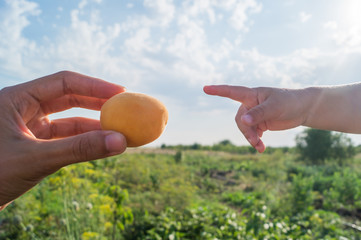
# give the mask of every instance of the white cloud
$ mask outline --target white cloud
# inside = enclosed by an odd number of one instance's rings
[[[43,45],[41,50],[46,54],[40,54],[42,57],[42,65],[44,65],[49,69],[53,69],[54,72],[58,69],[66,69],[79,71],[88,74],[99,76],[99,75],[110,78],[117,76],[120,78],[128,76],[133,78],[135,84],[140,77],[132,69],[129,65],[125,56],[121,57],[111,54],[115,51],[119,51],[116,42],[120,34],[121,30],[120,24],[116,23],[112,25],[102,26],[99,20],[98,12],[94,10],[85,14],[78,9],[71,10],[71,23],[69,27],[62,28],[55,40],[47,45]]]
[[[185,10],[186,8],[185,14],[193,18],[198,18],[204,14],[206,15],[210,23],[213,24],[215,23],[217,19],[216,19],[214,7],[215,4],[214,1],[208,0],[203,0],[199,1],[187,1],[183,4],[184,8]]]
[[[175,12],[175,8],[172,0],[144,0],[144,6],[154,10],[156,14],[156,20],[160,25],[161,26],[168,26],[173,19],[174,17]]]
[[[156,17],[152,18],[145,14],[129,16],[125,22],[106,26],[102,25],[101,16],[97,10],[83,9],[89,1],[82,1],[78,8],[71,11],[71,24],[62,28],[57,37],[46,42],[42,45],[35,47],[34,43],[31,49],[28,39],[22,38],[28,50],[28,56],[18,51],[18,56],[32,62],[31,66],[19,66],[25,61],[19,61],[18,67],[39,73],[40,69],[69,69],[102,76],[123,78],[126,84],[135,85],[147,79],[152,74],[148,71],[156,72],[160,79],[180,81],[184,84],[201,85],[208,83],[230,82],[237,83],[242,79],[249,83],[293,87],[302,85],[296,81],[302,77],[305,82],[310,81],[316,68],[318,58],[321,54],[315,50],[301,50],[282,57],[273,57],[262,54],[256,48],[249,50],[239,48],[235,39],[220,38],[215,44],[211,42],[207,34],[207,26],[200,16],[206,16],[211,25],[219,21],[238,20],[234,27],[244,32],[251,25],[248,15],[262,10],[262,5],[253,0],[237,1],[230,0],[222,1],[187,1],[176,11],[172,1],[161,0],[155,1],[145,0],[143,5],[155,11]],[[177,29],[166,37],[154,35],[155,32],[171,27]],[[232,13],[228,19],[210,17],[220,10]],[[29,22],[25,16],[19,29],[23,29]],[[168,25],[173,21],[172,26]]]
[[[349,52],[353,52],[360,53],[361,51],[361,24],[358,22],[353,22],[347,23],[343,22],[339,23],[335,21],[330,21],[328,22],[327,22],[323,25],[325,29],[329,30],[330,36],[338,46],[339,48]]]
[[[246,69],[245,68],[244,63],[239,61],[234,60],[230,60],[232,61],[229,61],[228,66],[228,68],[232,69],[233,68],[237,71],[241,73],[242,72]]]
[[[312,16],[311,14],[306,13],[302,11],[302,12],[299,13],[300,21],[303,23],[307,22]]]
[[[333,37],[337,44],[352,51],[356,51],[359,52],[361,47],[361,26],[354,25],[347,28],[342,29],[334,33]]]
[[[253,24],[251,20],[250,22],[249,15],[253,14],[258,13],[262,10],[262,4],[257,2],[256,0],[243,0],[239,1],[233,0],[204,0],[196,1],[188,0],[183,3],[183,15],[186,15],[194,20],[198,20],[205,15],[210,23],[213,24],[226,18],[233,28],[238,31],[247,31],[249,26]],[[224,11],[224,14],[220,13],[220,11]],[[204,21],[203,17],[201,21]]]
[[[338,25],[336,21],[329,21],[327,22],[323,25],[325,29],[329,29],[334,30],[338,28]]]
[[[150,29],[148,28],[140,28],[142,29],[138,29],[133,36],[125,40],[124,44],[128,51],[134,52],[149,51],[151,52],[157,50],[150,43]]]
[[[81,9],[85,7],[88,3],[88,0],[82,0],[78,5],[79,9]]]
[[[227,69],[222,78],[227,80],[229,84],[240,84],[248,86],[267,86],[291,88],[296,88],[314,85],[341,83],[346,83],[355,80],[348,77],[340,79],[340,68],[344,69],[348,62],[340,61],[342,59],[349,59],[353,54],[341,50],[333,52],[321,52],[318,48],[308,49],[302,49],[296,50],[288,54],[281,56],[269,56],[261,53],[257,48],[249,50],[240,50],[233,53],[239,57],[232,56],[229,61]]]
[[[332,20],[327,22],[323,25],[327,32],[329,39],[333,39],[338,49],[350,53],[361,54],[361,16],[359,10],[361,6],[361,1],[355,0],[346,0],[348,1],[341,2],[336,5],[337,11],[332,16]]]
[[[216,50],[209,47],[206,35],[204,30],[199,22],[193,21],[186,16],[180,16],[178,20],[179,31],[171,42],[170,40],[167,48],[167,52],[179,60],[173,65],[175,72],[181,73],[185,79],[189,79],[190,82],[194,84],[201,84],[211,80],[216,81],[220,80],[220,76],[216,71],[216,67],[212,60],[212,56],[216,55]]]
[[[230,18],[230,21],[233,27],[237,30],[248,31],[248,28],[246,24],[250,21],[249,20],[248,13],[256,13],[260,12],[262,8],[262,4],[257,3],[255,0],[246,0],[244,1],[240,1],[235,4],[236,5],[231,7],[234,9],[232,15]]]
[[[82,1],[78,4],[78,8],[81,9],[85,8],[88,4],[90,2],[94,2],[98,4],[99,4],[103,1],[101,0],[80,0]]]
[[[13,56],[1,67],[10,71],[32,72],[39,74],[47,68],[46,72],[67,69],[79,71],[89,74],[104,76],[111,79],[122,78],[125,83],[133,86],[149,79],[157,78],[161,81],[180,81],[184,84],[198,85],[223,82],[237,83],[241,80],[251,84],[290,87],[297,87],[305,83],[312,84],[321,62],[330,56],[315,49],[302,49],[283,56],[274,57],[263,54],[256,49],[242,49],[236,40],[243,35],[236,35],[235,39],[222,37],[213,42],[208,35],[208,27],[220,21],[226,22],[232,19],[239,19],[233,27],[245,32],[250,26],[251,22],[248,15],[261,11],[262,5],[253,0],[238,1],[232,0],[218,1],[214,0],[194,1],[188,1],[177,7],[170,0],[144,1],[144,6],[154,11],[154,18],[149,17],[146,13],[142,14],[131,15],[123,22],[106,25],[102,25],[102,14],[96,10],[84,9],[88,1],[82,1],[77,8],[71,11],[71,22],[69,26],[57,27],[60,31],[56,37],[44,41],[40,46],[22,36],[22,31],[29,23],[28,18],[33,15],[39,15],[40,11],[37,5],[23,0],[6,2],[11,7],[7,12],[7,20],[1,22],[1,33],[10,35],[9,39],[0,39],[0,46],[1,56]],[[335,34],[335,39],[340,46],[357,46],[361,44],[359,27]],[[214,17],[219,16],[223,13],[230,12],[229,17]],[[171,30],[165,35],[156,35],[161,31]],[[332,21],[324,26],[329,28],[335,25]],[[331,67],[337,63],[331,61],[326,62]],[[32,62],[27,67],[23,64]],[[310,18],[308,14],[304,13],[305,17]],[[204,22],[205,16],[209,25]],[[10,42],[16,42],[13,47]]]
[[[11,0],[6,0],[6,8],[0,15],[0,36],[2,36],[0,39],[0,58],[1,68],[3,72],[9,72],[18,73],[20,68],[24,70],[24,76],[28,71],[22,68],[24,55],[28,54],[36,49],[36,43],[28,39],[23,36],[23,31],[31,22],[27,19],[31,16],[38,16],[41,12],[39,9],[37,4],[35,3],[24,0],[15,1]]]
[[[293,87],[297,85],[292,79],[292,71],[289,71],[288,67],[289,61],[288,57],[274,57],[268,56],[261,54],[256,48],[251,50],[245,50],[241,52],[241,54],[244,60],[244,71],[243,75],[245,76],[247,81],[251,82],[253,81],[259,84],[257,85],[270,86]]]

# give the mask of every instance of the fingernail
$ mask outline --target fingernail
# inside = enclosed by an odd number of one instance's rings
[[[250,115],[246,114],[247,115],[243,115],[241,118],[241,121],[249,125],[252,124],[253,119],[252,118]]]
[[[215,85],[205,85],[203,88],[204,92],[208,94],[213,94],[214,89]]]
[[[105,142],[106,148],[110,154],[114,155],[117,154],[124,152],[126,144],[125,143],[125,137],[121,134],[116,132],[112,132],[105,137]]]
[[[207,93],[208,89],[209,91],[210,85],[206,85],[203,87],[203,91]]]

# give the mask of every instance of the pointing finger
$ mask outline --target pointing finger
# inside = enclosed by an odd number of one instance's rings
[[[252,101],[253,101],[257,98],[257,94],[256,91],[250,88],[240,86],[220,85],[208,85],[210,86],[205,86],[203,90],[206,94],[213,95],[230,98],[230,99],[241,102]]]

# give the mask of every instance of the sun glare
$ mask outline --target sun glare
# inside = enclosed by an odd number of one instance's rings
[[[361,8],[361,1],[357,0],[348,0],[346,1],[342,1],[340,4],[340,12],[339,10],[340,16],[340,21],[347,26],[352,27],[361,27],[361,16],[360,12]]]

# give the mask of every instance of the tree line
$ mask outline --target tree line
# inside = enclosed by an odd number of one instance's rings
[[[271,154],[277,150],[285,153],[290,152],[299,154],[299,158],[310,164],[321,164],[328,160],[334,160],[342,164],[344,159],[349,159],[356,155],[356,153],[361,152],[361,146],[355,146],[347,134],[324,130],[308,128],[296,136],[296,147],[267,147],[265,154]],[[250,146],[237,146],[229,140],[224,140],[212,145],[203,145],[196,143],[189,145],[170,145],[162,144],[160,149],[171,149],[179,151],[188,150],[220,151],[238,154],[256,154],[256,150]]]

